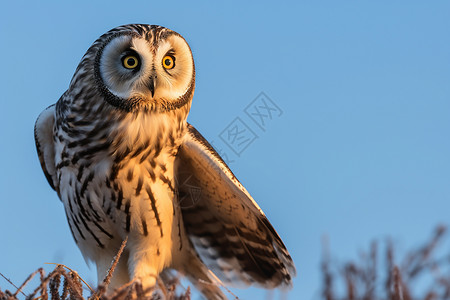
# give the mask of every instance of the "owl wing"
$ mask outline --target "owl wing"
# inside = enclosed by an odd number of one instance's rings
[[[57,185],[56,174],[55,161],[54,159],[55,155],[53,135],[53,131],[55,116],[55,105],[52,105],[43,111],[39,116],[35,124],[34,132],[35,140],[37,151],[42,168],[45,175],[51,187],[55,190]]]
[[[186,231],[196,250],[204,262],[220,279],[226,283],[236,284],[240,283],[249,284],[256,283],[267,288],[291,285],[291,278],[296,272],[293,262],[285,246],[263,212],[217,153],[199,132],[192,126],[188,124],[188,131],[177,155],[177,171],[176,176],[179,194],[179,202]]]

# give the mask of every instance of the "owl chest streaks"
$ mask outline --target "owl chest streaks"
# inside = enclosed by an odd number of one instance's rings
[[[181,112],[169,112],[164,114],[152,113],[118,113],[80,116],[78,112],[64,111],[64,116],[57,126],[56,154],[55,153],[60,196],[65,205],[66,213],[72,234],[82,250],[90,258],[94,259],[97,251],[92,247],[108,248],[111,242],[121,240],[127,235],[144,237],[152,244],[156,245],[156,255],[160,255],[162,251],[170,256],[171,246],[181,236],[178,212],[174,204],[176,198],[173,165],[185,128]],[[99,108],[98,111],[106,111]],[[95,244],[90,241],[95,240]]]

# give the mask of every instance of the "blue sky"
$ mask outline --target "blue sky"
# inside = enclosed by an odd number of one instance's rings
[[[450,41],[450,4],[446,1],[325,1],[222,3],[199,2],[101,1],[65,1],[55,2],[10,1],[1,3],[0,20],[2,70],[1,74],[0,151],[0,222],[1,242],[0,271],[18,285],[33,271],[47,262],[63,263],[78,271],[89,282],[95,282],[95,269],[88,269],[70,234],[61,203],[48,185],[41,171],[34,146],[33,127],[38,114],[47,106],[56,102],[66,89],[81,57],[98,36],[118,25],[130,23],[160,24],[184,35],[193,50],[197,76],[193,106],[188,120],[231,161],[230,167],[264,210],[292,254],[298,273],[287,299],[317,299],[320,295],[320,268],[321,238],[328,236],[333,255],[341,259],[354,257],[374,238],[391,237],[405,247],[420,243],[438,223],[448,224],[450,207]],[[227,145],[220,135],[236,118],[249,127],[257,138],[237,156]],[[262,91],[280,109],[261,129],[244,111]],[[261,298],[266,292],[257,289],[235,291],[241,299]],[[0,288],[12,288],[0,277]]]

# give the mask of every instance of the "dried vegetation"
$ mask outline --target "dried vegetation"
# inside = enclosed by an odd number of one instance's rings
[[[330,258],[328,246],[324,244],[324,252],[321,266],[322,276],[321,299],[328,300],[439,300],[450,299],[450,251],[442,251],[442,245],[445,239],[447,230],[441,225],[434,232],[431,238],[421,246],[408,252],[400,259],[396,259],[396,253],[393,243],[389,240],[380,246],[376,241],[371,244],[368,251],[360,254],[357,260],[344,263],[336,262]],[[106,290],[126,242],[125,240],[120,250],[112,264],[107,276],[95,291],[74,271],[63,265],[56,265],[55,269],[46,275],[43,269],[39,269],[28,277],[21,286],[17,287],[2,274],[0,274],[14,288],[14,292],[0,289],[0,300],[35,299],[70,300],[93,299],[115,300],[151,298],[149,299],[190,300],[190,292],[189,287],[180,292],[180,283],[177,277],[158,281],[158,286],[151,291],[144,291],[139,282],[132,282],[118,289],[112,295],[106,295]],[[40,283],[31,294],[26,295],[22,289],[36,276],[40,276]],[[83,296],[83,289],[89,288],[90,297]],[[143,295],[153,295],[147,298]]]

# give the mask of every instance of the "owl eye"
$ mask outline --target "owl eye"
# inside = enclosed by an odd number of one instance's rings
[[[139,63],[139,58],[134,55],[127,55],[122,59],[122,63],[125,68],[130,69],[134,69],[138,67]]]
[[[175,57],[174,57],[171,55],[166,55],[163,59],[162,63],[164,68],[166,69],[170,69],[174,68],[175,64]]]

